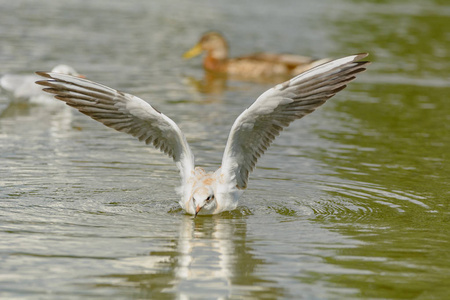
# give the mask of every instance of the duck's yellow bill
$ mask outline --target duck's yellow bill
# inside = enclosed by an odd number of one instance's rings
[[[183,54],[183,58],[185,59],[189,59],[194,57],[200,55],[203,51],[201,44],[197,44],[189,50]]]

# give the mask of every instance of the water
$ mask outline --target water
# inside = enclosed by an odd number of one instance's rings
[[[179,210],[174,189],[179,184],[178,173],[170,159],[126,135],[115,132],[70,109],[12,104],[8,95],[0,93],[0,299],[215,299],[219,298],[374,299],[445,299],[450,292],[450,241],[449,237],[450,161],[449,43],[450,6],[443,1],[341,1],[214,1],[30,1],[0,1],[0,74],[48,70],[58,63],[70,64],[90,79],[132,93],[148,101],[175,120],[184,131],[196,156],[197,164],[211,170],[218,167],[229,128],[237,115],[271,84],[230,81],[211,84],[205,80],[198,60],[185,62],[180,57],[206,30],[219,29],[229,38],[233,56],[260,50],[298,53],[320,57],[336,57],[364,51],[371,52],[369,70],[317,112],[294,124],[280,136],[258,164],[237,210],[212,217],[191,218]],[[193,83],[206,84],[201,94]]]

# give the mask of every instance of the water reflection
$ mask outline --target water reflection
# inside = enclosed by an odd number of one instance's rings
[[[186,215],[178,215],[181,219],[178,238],[170,243],[169,248],[165,251],[151,251],[148,256],[121,260],[119,264],[139,266],[142,272],[135,274],[113,274],[101,277],[99,281],[107,280],[103,283],[98,283],[99,287],[109,287],[126,293],[130,284],[133,288],[132,293],[141,297],[166,298],[197,299],[201,298],[218,299],[224,299],[235,296],[258,298],[262,295],[271,298],[277,298],[283,294],[283,290],[272,283],[255,275],[256,269],[265,262],[261,259],[254,256],[251,244],[247,236],[246,217],[239,212],[235,212],[208,217],[194,217]],[[120,280],[111,285],[111,279]]]
[[[202,79],[198,79],[193,76],[186,76],[185,81],[187,85],[194,89],[194,91],[205,94],[214,94],[219,95],[225,92],[229,88],[228,83],[228,76],[226,75],[216,74],[211,72],[205,71],[204,77]]]
[[[196,299],[200,290],[206,296],[213,294],[221,297],[242,296],[259,298],[263,295],[270,298],[276,298],[283,294],[283,289],[277,286],[277,284],[257,275],[257,269],[265,264],[265,260],[255,257],[251,239],[247,236],[246,218],[233,216],[227,217],[228,213],[212,218],[198,218],[189,229],[185,223],[183,231],[186,235],[181,247],[180,273],[178,286],[181,293]],[[192,284],[198,288],[192,293]],[[208,285],[211,289],[208,293]],[[185,262],[189,262],[186,266]]]
[[[185,78],[185,83],[195,91],[202,94],[219,95],[231,90],[231,91],[236,89],[235,86],[236,82],[242,82],[250,84],[252,83],[256,83],[264,85],[268,88],[272,87],[272,86],[290,79],[293,77],[287,76],[277,76],[261,78],[259,77],[245,77],[233,75],[216,73],[205,70],[203,77],[187,76]]]
[[[234,234],[242,235],[244,227],[237,228],[236,223],[229,219],[224,221],[218,218],[197,218],[193,220],[187,216],[185,216],[180,226],[180,237],[178,246],[179,256],[177,260],[177,265],[175,269],[176,276],[176,280],[175,284],[181,297],[192,298],[201,296],[205,297],[213,293],[219,298],[225,298],[230,296],[231,290],[231,283],[233,274],[232,265],[236,251],[234,243],[235,239]],[[237,224],[245,226],[246,225],[240,222]]]

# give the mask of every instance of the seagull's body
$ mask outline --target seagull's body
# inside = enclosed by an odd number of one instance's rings
[[[143,100],[130,94],[124,93],[91,81],[57,73],[36,72],[47,79],[36,83],[47,87],[43,90],[56,95],[54,97],[65,102],[85,114],[109,127],[132,135],[147,144],[151,144],[172,158],[180,171],[181,185],[178,191],[181,197],[179,204],[188,214],[215,214],[236,208],[239,199],[247,185],[249,174],[253,169],[258,159],[265,151],[279,133],[293,121],[309,114],[345,87],[348,82],[352,81],[357,73],[364,71],[368,61],[358,61],[368,55],[364,53],[334,60],[309,70],[266,91],[236,119],[231,129],[225,148],[221,166],[216,172],[208,173],[194,165],[194,157],[184,135],[176,124],[172,120]]]
[[[12,95],[14,99],[21,101],[25,101],[38,104],[55,103],[55,100],[49,99],[48,94],[43,92],[41,87],[35,83],[40,78],[34,74],[25,75],[17,74],[6,74],[0,78],[0,86],[6,91]],[[75,76],[82,76],[76,71],[71,67],[67,65],[56,65],[51,72],[65,74]]]

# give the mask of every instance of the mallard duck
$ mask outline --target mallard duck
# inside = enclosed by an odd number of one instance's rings
[[[7,74],[2,76],[0,80],[0,86],[16,100],[23,102],[37,103],[41,104],[49,102],[53,103],[57,102],[50,98],[47,93],[43,92],[41,87],[34,83],[40,78],[34,74],[20,75],[22,74]],[[84,76],[79,74],[75,69],[70,66],[61,64],[56,66],[52,70],[52,72],[80,77],[83,78]]]
[[[329,61],[329,59],[322,59],[316,60],[310,57],[288,54],[262,53],[257,53],[245,56],[233,58],[228,58],[228,45],[226,40],[219,32],[209,32],[204,34],[196,45],[182,55],[185,59],[189,59],[199,55],[204,52],[206,52],[203,62],[204,68],[209,71],[244,77],[260,77],[264,78],[277,77],[291,77],[296,75],[313,67]]]
[[[57,73],[36,72],[45,79],[36,83],[45,87],[44,91],[54,94],[56,98],[109,127],[131,135],[146,143],[151,144],[172,158],[179,169],[181,178],[181,185],[178,191],[180,198],[179,204],[188,214],[214,214],[235,209],[240,197],[247,186],[249,175],[253,170],[258,159],[268,148],[274,140],[290,123],[311,113],[354,80],[357,74],[364,71],[369,62],[360,60],[368,55],[364,53],[342,58],[320,65],[268,90],[258,97],[255,102],[242,112],[234,122],[227,140],[220,168],[214,172],[208,173],[200,167],[195,167],[194,156],[183,133],[174,121],[156,109],[149,103],[137,97],[91,81]],[[199,122],[204,122],[204,117],[200,113],[198,117]]]

